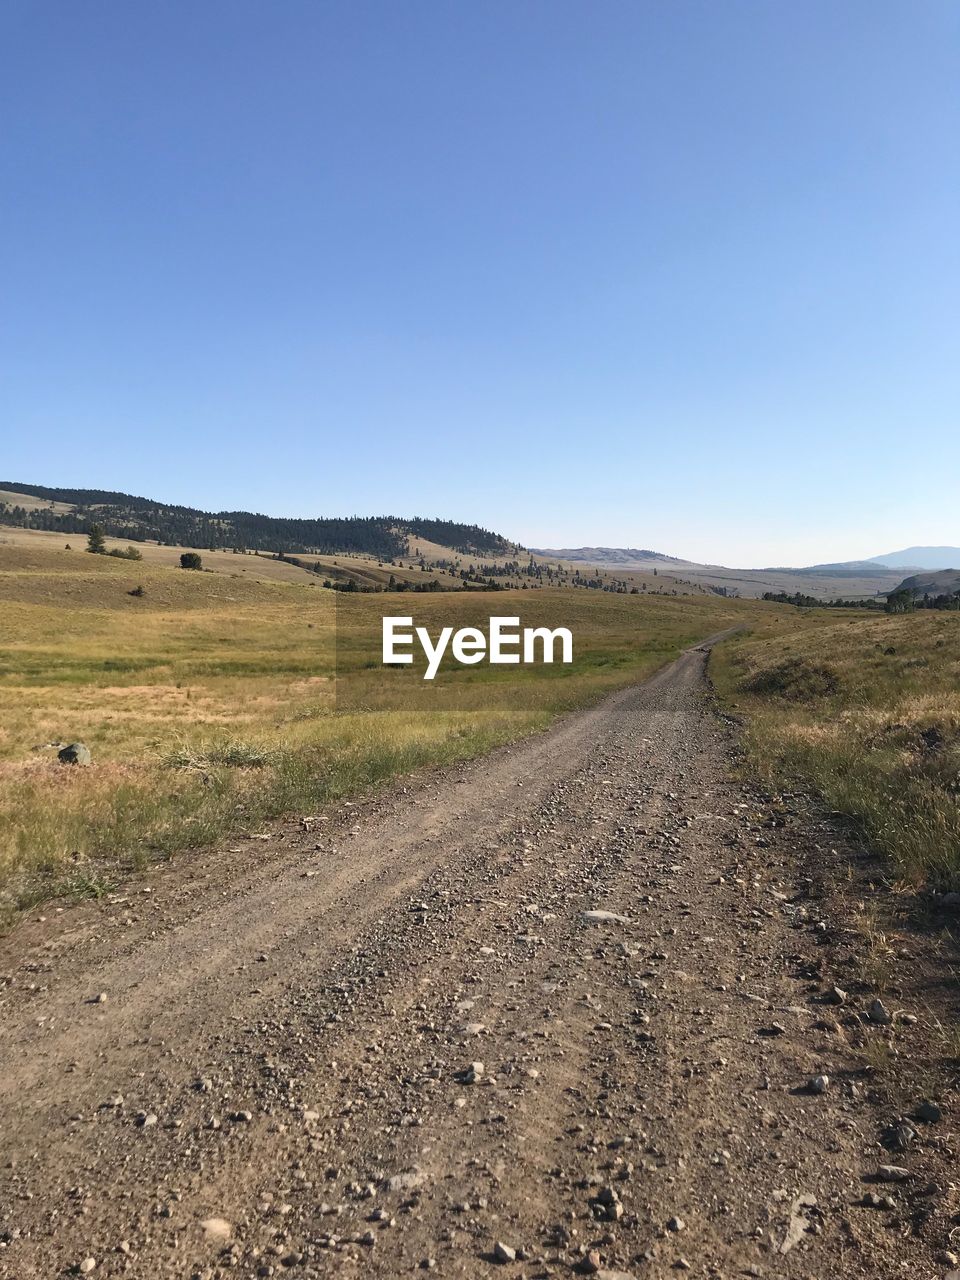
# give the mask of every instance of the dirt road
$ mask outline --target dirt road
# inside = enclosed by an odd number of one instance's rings
[[[440,1277],[637,1276],[940,1277],[949,1272],[947,1225],[918,1234],[917,1207],[946,1124],[914,1123],[906,1154],[890,1155],[877,1133],[896,1118],[864,1081],[862,1045],[888,1053],[918,1031],[907,1023],[867,1026],[868,993],[829,1005],[831,933],[797,868],[824,833],[781,827],[730,772],[731,742],[708,702],[704,650],[693,650],[649,681],[563,722],[545,735],[374,799],[155,873],[115,899],[27,922],[2,943],[0,1276],[28,1280],[74,1274],[147,1278],[236,1275],[407,1277],[431,1269]],[[937,1183],[935,1224],[949,1224],[949,1192]],[[874,1182],[881,1164],[906,1168],[906,1181]],[[821,1094],[806,1087],[817,1075],[830,1077]]]

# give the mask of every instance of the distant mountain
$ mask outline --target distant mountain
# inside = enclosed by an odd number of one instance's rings
[[[903,550],[871,558],[871,563],[893,568],[911,568],[931,570],[950,569],[960,569],[960,548],[951,546],[913,546]]]
[[[597,547],[580,547],[561,549],[534,549],[534,555],[621,574],[657,572],[661,578],[673,578],[679,585],[696,584],[705,589],[724,594],[758,598],[766,593],[810,594],[824,600],[879,597],[893,589],[902,577],[900,572],[872,562],[849,562],[833,565],[819,565],[802,569],[782,567],[750,570],[693,562],[648,549]]]
[[[209,549],[242,547],[251,550],[329,554],[335,552],[370,554],[386,559],[409,555],[409,538],[418,537],[465,554],[501,555],[515,550],[515,545],[500,535],[477,526],[433,518],[385,516],[333,518],[284,518],[242,511],[210,512],[112,491],[69,489],[0,481],[0,491],[8,491],[0,505],[0,524],[85,535],[92,523],[98,523],[108,535],[135,541],[155,541],[165,544]],[[48,505],[18,503],[17,496],[48,501]]]

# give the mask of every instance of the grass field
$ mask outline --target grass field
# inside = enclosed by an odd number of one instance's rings
[[[942,889],[960,889],[960,614],[928,611],[892,616],[815,610],[800,627],[788,626],[781,635],[735,639],[713,655],[712,674],[724,696],[745,715],[753,760],[774,784],[794,776],[814,785],[834,808],[855,817],[876,849],[887,856],[896,875],[908,883]]]
[[[538,618],[574,629],[577,661],[570,669],[463,668],[456,674],[456,697],[439,708],[416,694],[385,700],[370,696],[369,653],[341,627],[339,650],[333,640],[339,597],[311,580],[187,572],[148,560],[132,563],[33,541],[0,543],[0,893],[9,909],[61,891],[96,893],[126,869],[251,828],[281,812],[309,810],[406,770],[471,756],[503,741],[543,727],[557,714],[649,673],[686,645],[722,628],[749,622],[775,626],[790,609],[699,595],[655,598],[590,592],[502,592],[469,597],[469,608],[504,614],[525,612],[536,595]],[[448,620],[459,626],[466,598],[450,595],[363,598],[439,625]],[[343,672],[367,672],[364,697],[336,710],[334,657]],[[48,743],[77,741],[88,744],[95,764],[89,769],[61,766]]]

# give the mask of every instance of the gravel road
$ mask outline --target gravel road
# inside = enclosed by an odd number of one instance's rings
[[[952,1270],[946,1237],[915,1229],[931,1140],[949,1121],[887,1116],[911,1132],[898,1155],[878,1142],[879,1109],[864,1082],[862,1044],[889,1053],[916,1031],[899,1016],[871,1025],[868,994],[831,993],[831,942],[801,869],[819,832],[777,826],[760,796],[732,773],[732,737],[710,704],[704,647],[691,650],[640,687],[618,693],[538,737],[324,815],[300,819],[134,881],[118,896],[26,921],[0,943],[0,1134],[0,1276],[31,1280],[78,1274],[140,1278],[242,1276],[485,1277],[739,1277],[942,1277]]]

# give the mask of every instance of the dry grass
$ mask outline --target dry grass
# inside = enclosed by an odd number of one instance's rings
[[[714,675],[730,702],[746,714],[755,759],[772,780],[793,775],[813,783],[834,808],[856,817],[875,846],[889,856],[898,875],[910,883],[945,888],[960,887],[960,616],[952,613],[920,612],[901,616],[823,613],[825,625],[804,627],[781,638],[740,639],[725,647],[714,662]],[[794,676],[787,690],[779,676],[788,666]]]
[[[148,561],[132,563],[32,543],[0,543],[0,897],[10,908],[63,889],[93,892],[129,867],[212,841],[285,812],[314,808],[413,768],[465,758],[544,726],[557,714],[649,673],[688,643],[745,620],[768,626],[785,614],[780,607],[701,596],[653,598],[592,593],[522,592],[470,595],[362,597],[367,606],[417,614],[433,626],[460,618],[464,609],[527,615],[535,596],[540,615],[573,627],[578,659],[571,669],[462,668],[452,680],[453,697],[441,706],[409,686],[403,696],[371,662],[369,650],[348,627],[335,645],[335,618],[345,599],[311,582],[256,580],[182,571]],[[60,767],[50,743],[86,741],[95,759],[91,769]],[[335,703],[335,657],[348,677],[360,678],[364,697]],[[127,594],[142,582],[144,596]]]

